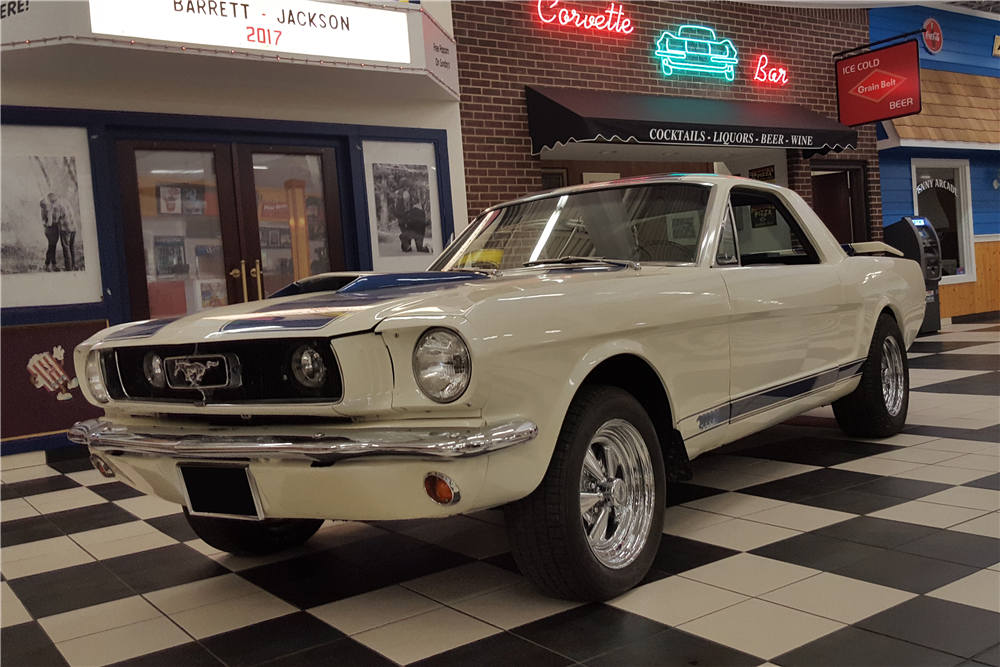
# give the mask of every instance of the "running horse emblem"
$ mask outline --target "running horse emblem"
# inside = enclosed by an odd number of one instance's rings
[[[185,381],[192,387],[198,387],[208,369],[219,366],[219,361],[196,362],[181,360],[176,360],[174,368],[174,372],[175,376],[183,375]]]

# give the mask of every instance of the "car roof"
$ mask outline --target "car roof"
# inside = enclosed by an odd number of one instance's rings
[[[694,183],[706,185],[721,185],[725,184],[738,185],[748,185],[765,189],[782,189],[780,186],[742,177],[702,173],[671,173],[636,177],[565,187],[529,195],[493,206],[483,211],[484,213],[509,206],[545,199],[586,192],[636,186],[672,183]]]

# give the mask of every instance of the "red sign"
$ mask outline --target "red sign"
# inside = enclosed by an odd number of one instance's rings
[[[853,126],[921,113],[920,80],[918,46],[915,39],[901,44],[836,61],[839,117],[841,123]]]
[[[924,21],[923,27],[924,31],[923,35],[923,39],[925,47],[931,54],[938,54],[943,47],[943,33],[939,23],[934,18],[929,18]]]
[[[765,54],[761,54],[758,58],[755,66],[753,80],[758,83],[782,86],[786,85],[789,81],[788,72],[785,68],[769,62],[769,57]]]
[[[616,5],[613,1],[602,13],[590,14],[582,13],[574,8],[560,7],[561,0],[537,0],[537,14],[543,23],[550,24],[557,22],[563,26],[572,25],[578,28],[599,32],[600,31],[625,35],[631,34],[634,30],[631,19],[625,15],[622,5]]]

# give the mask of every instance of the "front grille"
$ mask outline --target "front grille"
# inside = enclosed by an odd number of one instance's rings
[[[327,339],[276,339],[269,340],[133,347],[127,347],[106,351],[103,358],[106,378],[110,395],[114,400],[138,400],[214,404],[316,402],[336,402],[341,400],[343,392],[341,373]],[[229,377],[239,377],[226,386],[200,389],[188,388],[176,380],[162,388],[155,387],[147,380],[144,362],[152,352],[164,360],[180,357],[192,357],[199,359],[225,357]],[[291,366],[291,355],[302,345],[309,345],[320,354],[327,369],[325,382],[317,388],[306,388],[295,379]]]

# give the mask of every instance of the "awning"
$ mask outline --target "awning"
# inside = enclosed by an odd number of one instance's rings
[[[659,145],[801,149],[805,157],[857,147],[858,135],[857,131],[798,105],[637,94],[536,86],[527,86],[526,93],[532,155],[567,143],[629,143]]]

